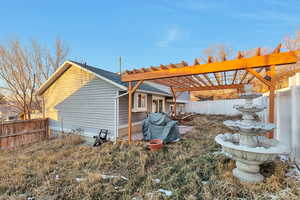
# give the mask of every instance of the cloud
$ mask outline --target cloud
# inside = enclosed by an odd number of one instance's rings
[[[167,47],[173,42],[179,39],[180,31],[180,29],[178,25],[174,25],[176,26],[173,26],[167,29],[165,34],[164,39],[163,39],[155,44],[158,46],[161,47]]]
[[[257,14],[251,13],[242,13],[236,16],[241,17],[255,20],[262,21],[270,21],[276,23],[279,21],[287,23],[296,23],[300,20],[298,20],[298,16],[293,15],[293,14],[281,12],[279,11],[262,11],[264,12],[256,13]]]

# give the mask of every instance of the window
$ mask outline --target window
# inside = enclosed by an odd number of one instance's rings
[[[165,112],[165,101],[164,97],[158,96],[152,96],[152,112],[161,112],[159,113]]]
[[[134,101],[133,110],[131,111],[136,112],[142,112],[147,111],[147,95],[142,93],[135,93],[134,96]]]
[[[146,97],[146,96],[142,94],[138,94],[138,106],[136,107],[140,108],[144,108],[145,107]]]

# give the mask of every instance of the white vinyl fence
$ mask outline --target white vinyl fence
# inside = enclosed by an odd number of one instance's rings
[[[289,147],[291,152],[291,159],[295,160],[300,165],[300,76],[298,73],[295,77],[289,78],[293,80],[290,80],[290,88],[283,89],[276,92],[275,107],[275,119],[276,124],[275,137],[280,141]],[[186,112],[191,112],[205,114],[215,114],[232,115],[241,114],[233,108],[234,105],[241,104],[245,103],[243,99],[235,99],[233,100],[223,100],[209,101],[191,102],[187,103],[186,108]],[[268,94],[267,94],[254,100],[254,104],[264,105],[268,107]],[[267,122],[268,120],[268,109],[258,114],[262,121]]]

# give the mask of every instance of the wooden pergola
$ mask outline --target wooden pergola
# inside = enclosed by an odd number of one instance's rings
[[[177,92],[192,91],[214,90],[227,89],[237,89],[237,92],[241,90],[245,84],[250,84],[255,79],[259,80],[269,88],[269,122],[274,123],[274,112],[275,100],[276,78],[276,66],[279,66],[296,63],[298,59],[297,57],[298,51],[280,52],[282,46],[280,44],[272,53],[265,55],[261,55],[261,50],[259,47],[256,51],[256,55],[251,57],[244,57],[240,51],[236,58],[228,61],[224,55],[222,61],[214,62],[212,57],[208,57],[207,62],[201,65],[199,60],[195,59],[194,63],[191,65],[184,61],[178,64],[161,65],[157,67],[134,69],[130,71],[126,71],[121,78],[123,82],[128,82],[128,141],[131,142],[132,122],[132,117],[131,113],[132,107],[132,95],[141,84],[145,81],[152,81],[169,87],[172,92],[174,105],[176,105]],[[271,139],[273,136],[273,132],[268,135]],[[173,107],[176,114],[176,106]]]

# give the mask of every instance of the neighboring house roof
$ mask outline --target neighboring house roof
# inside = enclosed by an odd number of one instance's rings
[[[99,78],[104,80],[118,87],[123,90],[127,90],[128,86],[128,82],[122,82],[121,79],[120,75],[117,74],[109,71],[98,68],[85,64],[84,64],[74,61],[68,60],[70,61],[67,61],[59,67],[56,71],[39,89],[37,93],[37,94],[41,95],[45,91],[71,66],[76,66],[86,70],[87,71],[94,74],[95,75]],[[149,93],[158,94],[167,96],[171,96],[171,94],[159,89],[152,86],[146,83],[144,83],[140,85],[138,90],[137,91]]]

